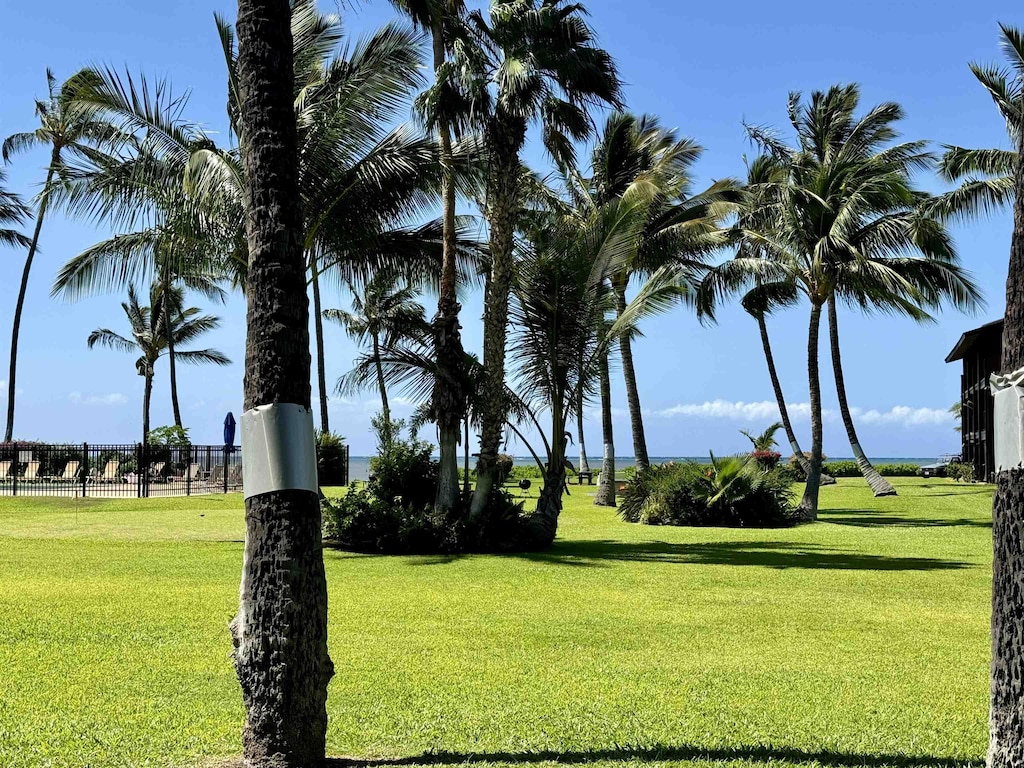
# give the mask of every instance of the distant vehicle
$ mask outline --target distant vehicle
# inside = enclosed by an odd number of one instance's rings
[[[945,477],[947,474],[948,465],[952,463],[957,463],[961,462],[961,456],[958,454],[945,454],[940,456],[936,462],[934,463],[921,466],[919,470],[920,475],[925,478],[936,477]]]

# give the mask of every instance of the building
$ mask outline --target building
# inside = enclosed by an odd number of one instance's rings
[[[1001,319],[964,333],[946,359],[947,363],[962,360],[963,370],[961,378],[961,419],[962,461],[974,465],[977,479],[994,483],[995,469],[993,431],[993,404],[989,380],[991,375],[1001,370],[1003,320]]]

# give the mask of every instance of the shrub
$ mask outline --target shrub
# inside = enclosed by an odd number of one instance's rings
[[[514,459],[511,455],[499,454],[496,461],[496,483],[500,485],[504,484],[510,477],[515,465]]]
[[[316,448],[319,485],[334,486],[343,484],[347,478],[347,469],[345,465],[345,447],[344,438],[331,432],[324,432],[318,430],[316,434]]]
[[[674,525],[752,527],[779,527],[791,524],[795,520],[790,479],[775,471],[762,472],[750,456],[717,459],[712,456],[712,465],[704,466],[689,462],[653,466],[650,471],[629,480],[623,493],[619,509],[620,516],[627,521],[653,525]]]
[[[951,479],[961,482],[972,483],[976,482],[976,473],[974,465],[968,463],[952,462],[947,467],[947,476]]]
[[[844,460],[828,462],[823,465],[823,471],[834,477],[858,477],[861,473],[856,461]],[[914,464],[897,463],[895,464],[879,464],[874,467],[881,475],[891,477],[912,477],[919,474],[919,466]]]
[[[896,463],[894,464],[881,464],[876,466],[876,470],[882,475],[892,477],[912,477],[920,475],[920,466],[915,464],[903,463]]]
[[[523,508],[498,486],[493,490],[483,528],[469,530],[465,524],[465,500],[448,514],[439,514],[433,509],[438,477],[438,463],[431,458],[432,444],[413,438],[403,439],[404,423],[399,421],[386,424],[379,417],[372,422],[378,434],[378,455],[370,460],[371,479],[362,489],[352,484],[340,499],[322,499],[323,537],[343,548],[363,552],[399,554],[449,553],[467,551],[500,551],[514,548],[521,539],[519,533]]]
[[[775,468],[778,464],[781,458],[781,454],[773,450],[754,450],[750,453],[754,460],[763,471],[769,471]]]
[[[823,463],[822,471],[827,474],[837,478],[855,477],[860,476],[860,469],[855,461],[847,460],[839,460]]]

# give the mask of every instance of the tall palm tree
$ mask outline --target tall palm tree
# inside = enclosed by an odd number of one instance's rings
[[[287,0],[239,0],[237,75],[241,156],[246,175],[245,216],[249,262],[246,283],[248,309],[244,409],[265,405],[290,404],[311,409],[309,320],[298,138],[294,106],[294,58],[291,8]],[[235,666],[246,710],[243,743],[244,761],[252,768],[299,768],[323,762],[326,749],[327,687],[334,670],[327,649],[327,592],[321,542],[321,515],[318,495],[312,490],[276,490],[246,498],[246,535],[239,612],[231,624]],[[308,425],[312,436],[312,413]]]
[[[2,147],[3,160],[8,163],[14,155],[38,146],[49,148],[50,157],[43,186],[37,198],[34,229],[26,257],[13,320],[8,383],[8,403],[5,442],[13,440],[15,411],[18,343],[27,288],[33,262],[37,251],[43,224],[49,205],[54,179],[61,175],[66,154],[84,151],[89,143],[102,135],[98,128],[83,114],[69,107],[68,101],[52,72],[46,70],[48,98],[35,101],[35,112],[40,124],[35,131],[14,134],[5,140]]]
[[[390,23],[350,49],[342,47],[345,37],[339,16],[321,13],[313,0],[294,0],[291,24],[295,68],[293,93],[300,152],[300,182],[305,219],[304,248],[315,310],[320,308],[322,280],[363,279],[379,266],[417,269],[425,276],[435,276],[441,253],[440,235],[433,236],[430,226],[408,226],[412,218],[430,205],[439,186],[440,169],[435,143],[405,126],[388,128],[409,103],[419,83],[420,39],[411,31]],[[245,287],[248,261],[242,214],[248,181],[240,150],[218,147],[195,126],[180,119],[184,100],[172,97],[164,82],[148,88],[144,79],[124,78],[109,70],[86,70],[75,93],[75,102],[128,132],[155,137],[157,148],[185,193],[182,200],[194,200],[207,217],[196,230],[217,240],[230,257],[218,259],[237,286]],[[235,30],[227,20],[217,16],[217,26],[228,73],[228,113],[233,135],[243,142]],[[322,428],[329,431],[321,314],[317,310],[314,323]],[[120,275],[139,254],[124,252],[117,257],[107,253],[96,271],[103,275]],[[166,187],[168,172],[154,179],[135,172],[124,187]],[[102,178],[89,178],[80,197],[86,207],[102,185]],[[159,96],[177,108],[174,115],[147,107]]]
[[[417,291],[410,285],[400,285],[400,276],[382,270],[360,288],[350,282],[348,286],[352,299],[352,310],[329,309],[324,311],[324,317],[343,326],[351,338],[360,344],[370,341],[371,349],[370,353],[375,369],[385,425],[391,425],[391,415],[381,357],[382,349],[393,347],[400,339],[424,336],[427,330],[424,307],[416,301]],[[344,377],[339,382],[339,388],[344,388]]]
[[[1014,219],[1009,258],[1001,365],[1006,375],[1024,368],[1024,162],[1024,83],[1024,32],[1001,24],[1001,43],[1009,66],[1006,70],[971,64],[971,68],[993,98],[1007,124],[1014,151],[949,149],[943,161],[943,171],[951,178],[969,177],[963,186],[943,198],[945,212],[967,216],[1013,202]],[[1024,592],[1020,587],[1024,558],[1020,538],[1024,486],[1024,469],[1017,467],[997,467],[996,488],[993,505],[993,582],[991,627],[992,647],[989,724],[990,737],[987,765],[991,768],[1010,768],[1024,763],[1024,729],[1021,718],[1021,704],[1024,699]]]
[[[882,103],[858,118],[859,88],[853,84],[813,93],[806,104],[796,92],[789,97],[789,118],[798,138],[796,148],[787,147],[771,131],[749,127],[750,136],[785,169],[785,181],[770,182],[758,191],[767,207],[765,231],[743,229],[742,236],[769,258],[737,257],[713,275],[720,287],[736,277],[732,290],[756,282],[792,282],[811,304],[808,338],[808,373],[811,408],[812,451],[807,481],[799,509],[806,519],[816,519],[822,460],[821,390],[818,363],[818,341],[822,311],[834,298],[864,310],[898,312],[921,320],[928,317],[924,307],[936,307],[946,300],[960,308],[972,308],[980,298],[977,289],[958,266],[956,253],[944,228],[926,209],[930,199],[912,186],[911,172],[931,166],[932,159],[923,142],[892,143],[897,135],[893,125],[904,113],[896,103]],[[857,463],[877,493],[886,491],[879,478],[861,451]],[[840,404],[853,450],[859,450],[844,392],[840,392]]]
[[[149,306],[141,306],[134,287],[129,285],[128,300],[121,305],[130,325],[130,338],[107,328],[96,329],[89,336],[87,342],[90,349],[98,345],[119,351],[139,354],[135,368],[145,381],[143,404],[142,442],[147,443],[150,429],[150,412],[152,388],[156,362],[169,351],[169,337],[178,348],[178,361],[192,364],[229,365],[231,361],[216,349],[184,350],[180,346],[190,343],[206,333],[219,327],[219,318],[201,314],[198,308],[183,308],[183,293],[177,289],[166,291],[160,283],[154,283],[151,289]]]
[[[504,388],[509,299],[513,281],[513,246],[517,212],[521,209],[523,173],[520,158],[530,124],[541,123],[544,145],[560,165],[572,164],[572,141],[584,139],[592,130],[586,107],[601,104],[620,104],[620,83],[610,56],[594,44],[594,36],[584,19],[582,6],[565,0],[492,0],[488,18],[478,11],[468,15],[466,43],[458,45],[453,67],[464,78],[454,85],[471,105],[482,129],[487,166],[484,212],[488,221],[491,264],[485,295],[481,439],[476,488],[470,511],[471,519],[482,516],[496,479],[496,462],[505,422],[506,404]]]
[[[739,199],[738,185],[732,180],[717,181],[706,190],[694,193],[692,189],[692,167],[703,151],[692,139],[678,137],[675,131],[663,128],[654,117],[615,113],[609,117],[593,151],[591,179],[578,179],[573,197],[577,205],[600,206],[620,198],[638,185],[649,185],[653,196],[646,225],[632,257],[610,278],[618,317],[625,311],[630,284],[666,265],[672,265],[681,281],[690,283],[705,269],[707,257],[728,242],[721,224]],[[632,334],[622,334],[618,340],[626,391],[637,471],[644,472],[650,465],[632,351]]]
[[[460,307],[457,294],[456,225],[456,181],[453,148],[453,128],[458,128],[458,121],[451,112],[457,108],[448,81],[448,53],[453,43],[453,27],[464,19],[465,7],[462,0],[392,0],[393,5],[413,20],[417,27],[430,31],[435,86],[424,95],[423,111],[427,123],[436,127],[442,176],[441,181],[443,244],[441,276],[436,314],[432,322],[434,337],[434,353],[438,370],[431,399],[433,413],[437,423],[439,442],[439,477],[434,509],[442,513],[449,512],[458,500],[458,446],[460,425],[465,420],[464,405],[467,401],[464,385],[465,373],[460,367],[464,359],[459,320]]]

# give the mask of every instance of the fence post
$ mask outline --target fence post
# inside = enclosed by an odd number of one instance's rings
[[[187,459],[185,465],[186,493],[187,497],[191,495],[191,479],[192,471],[191,473],[192,459],[192,446],[189,444],[187,451]]]
[[[83,499],[86,495],[87,480],[89,472],[88,447],[88,443],[83,443],[82,448],[82,458],[80,466],[81,485],[82,495]]]
[[[230,455],[232,446],[225,445],[223,455],[223,463],[224,467],[223,476],[224,495],[228,494],[228,476]]]
[[[13,470],[13,496],[17,497],[18,491],[18,484],[19,470],[20,456],[18,448],[18,444],[15,440],[13,444],[13,460],[12,464]]]

